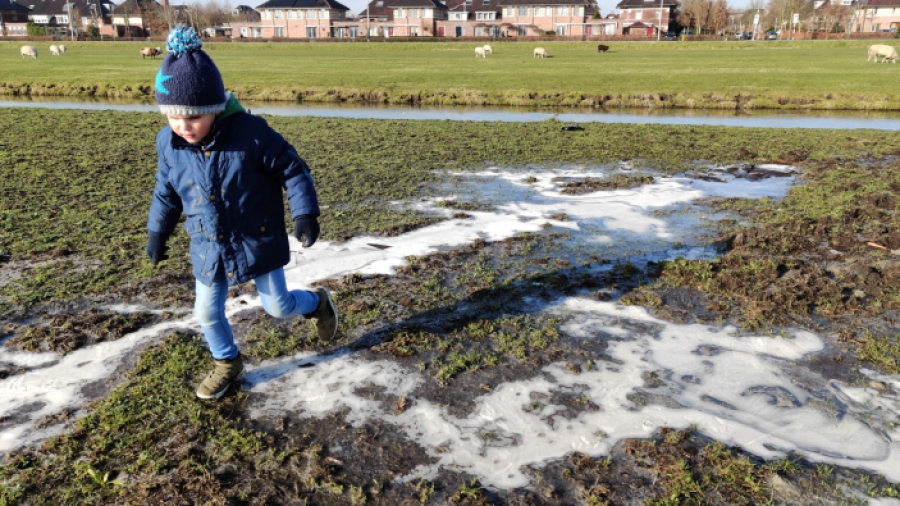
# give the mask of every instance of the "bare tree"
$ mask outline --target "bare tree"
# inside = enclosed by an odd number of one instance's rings
[[[728,12],[729,8],[725,0],[715,0],[711,8],[709,18],[710,24],[714,29],[715,33],[719,34],[726,28],[728,21]]]
[[[144,11],[144,22],[148,31],[153,34],[165,34],[178,23],[176,17],[177,13],[174,7],[170,6],[164,6],[155,3]]]
[[[676,18],[679,25],[688,29],[695,26],[694,10],[693,5],[695,3],[702,0],[684,0],[681,5]]]
[[[226,0],[205,0],[202,2],[194,2],[185,6],[188,16],[190,24],[198,30],[212,26],[219,26],[231,20],[232,16],[232,9]]]
[[[692,3],[693,15],[697,29],[696,34],[702,34],[705,26],[707,28],[710,24],[710,15],[712,4],[710,0],[697,0]]]
[[[844,31],[853,14],[852,7],[828,3],[819,9],[820,21],[820,29],[827,32],[839,32]]]

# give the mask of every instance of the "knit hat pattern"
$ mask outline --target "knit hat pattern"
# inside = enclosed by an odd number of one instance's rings
[[[168,52],[162,63],[156,76],[155,87],[156,100],[161,112],[168,115],[196,115],[221,113],[226,107],[228,99],[220,72],[212,60],[202,49],[202,43],[193,28],[180,26],[170,30],[166,44]]]

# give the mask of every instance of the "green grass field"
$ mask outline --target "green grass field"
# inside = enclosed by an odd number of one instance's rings
[[[243,99],[330,102],[338,101],[454,105],[526,105],[746,109],[804,109],[899,110],[900,96],[896,86],[900,65],[866,63],[866,48],[874,41],[743,42],[709,42],[611,43],[611,52],[598,55],[595,43],[541,42],[552,57],[542,60],[531,57],[536,43],[494,43],[495,54],[484,60],[474,58],[474,43],[221,43],[205,45],[222,72],[227,86]],[[70,50],[59,58],[49,55],[49,42],[35,43],[41,55],[37,60],[23,60],[19,54],[20,43],[4,42],[0,44],[0,95],[89,96],[136,98],[152,96],[152,85],[160,60],[140,59],[140,43],[66,43]]]

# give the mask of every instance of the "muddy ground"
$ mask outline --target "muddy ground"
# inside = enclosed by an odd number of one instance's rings
[[[897,229],[900,182],[893,182],[897,162],[882,160],[850,164],[853,175],[887,178],[885,186],[826,216],[782,208],[769,202],[709,201],[705,205],[735,213],[719,230],[708,231],[708,242],[720,244],[725,254],[720,259],[634,265],[564,250],[567,232],[549,226],[542,232],[494,242],[479,241],[469,246],[413,259],[395,275],[352,276],[326,281],[343,313],[343,332],[338,343],[317,342],[303,319],[275,320],[256,308],[237,314],[234,331],[251,363],[304,350],[328,353],[345,346],[366,358],[386,358],[426,371],[430,379],[408,398],[389,395],[376,385],[364,393],[382,403],[387,411],[401,412],[418,398],[446,407],[449,413],[462,417],[473,411],[472,391],[489,391],[502,383],[541,375],[541,365],[563,361],[575,373],[605,358],[606,340],[581,340],[559,332],[560,319],[535,314],[561,296],[583,294],[649,307],[656,316],[678,322],[734,322],[746,329],[776,331],[785,324],[813,330],[829,341],[824,353],[807,359],[825,377],[848,381],[863,362],[896,373],[899,357],[886,353],[900,329],[900,233]],[[191,504],[614,504],[808,504],[811,497],[827,505],[859,501],[856,493],[892,491],[890,484],[871,473],[812,464],[799,455],[766,463],[736,447],[726,447],[690,430],[662,430],[650,440],[621,440],[607,457],[593,458],[579,453],[530,471],[532,488],[511,490],[485,489],[475,478],[446,469],[433,479],[398,483],[394,481],[432,458],[386,422],[368,422],[359,428],[346,423],[340,411],[322,419],[293,417],[250,419],[249,410],[261,400],[235,388],[222,402],[205,407],[232,430],[249,430],[264,443],[263,458],[240,454],[214,466],[209,434],[198,424],[179,426],[167,439],[152,441],[154,451],[167,457],[155,473],[128,477],[117,492],[96,493],[100,502]],[[190,311],[192,279],[169,276],[64,305],[43,305],[1,324],[9,337],[3,345],[19,350],[69,352]],[[35,465],[66,445],[57,443],[6,455],[7,477],[17,475],[26,488],[59,484],[66,478]],[[597,407],[574,391],[530,399],[529,408],[537,412],[550,404],[565,406],[564,419]],[[196,335],[180,330],[152,350],[163,356],[183,347],[203,359]],[[806,185],[823,185],[835,163],[806,165]],[[130,317],[95,308],[114,302],[161,309],[133,313]],[[572,192],[604,191],[605,186],[589,179],[565,183]],[[96,393],[97,400],[119,387],[129,371],[124,370]],[[656,378],[647,377],[643,403],[666,402],[651,393]],[[69,437],[86,443],[99,436],[80,426]],[[0,364],[0,376],[20,374],[29,369]],[[71,423],[76,413],[65,412],[45,423]],[[456,203],[458,219],[481,204]],[[233,296],[254,291],[251,284],[233,289]],[[647,180],[621,179],[616,184],[644,184]],[[848,177],[845,188],[854,193],[854,178]],[[184,387],[189,390],[197,375],[186,379]]]

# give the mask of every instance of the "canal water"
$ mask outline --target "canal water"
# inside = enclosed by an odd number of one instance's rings
[[[755,112],[743,112],[711,110],[667,110],[548,108],[459,107],[434,107],[334,104],[307,104],[251,101],[243,104],[254,113],[287,116],[304,116],[379,119],[532,122],[554,119],[568,123],[586,123],[591,122],[690,125],[707,125],[770,128],[854,129],[900,130],[900,112],[839,111]],[[148,112],[158,110],[152,101],[136,102],[109,100],[79,100],[68,98],[62,100],[51,98],[0,99],[0,108],[45,108],[138,111]]]

